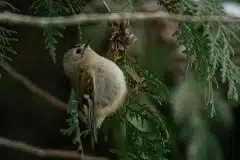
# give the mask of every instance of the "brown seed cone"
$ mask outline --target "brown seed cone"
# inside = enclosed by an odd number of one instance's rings
[[[114,61],[115,61],[120,57],[121,57],[125,54],[128,47],[134,43],[136,39],[133,33],[130,32],[130,28],[129,21],[127,20],[123,20],[125,21],[120,21],[116,22],[116,20],[113,24],[113,32],[111,37],[110,38],[111,42],[111,46],[109,51],[106,55]]]

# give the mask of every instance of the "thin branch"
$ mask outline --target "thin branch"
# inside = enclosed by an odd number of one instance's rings
[[[0,146],[23,151],[40,157],[54,157],[70,159],[81,160],[108,160],[105,158],[96,157],[90,156],[84,156],[74,151],[58,150],[50,149],[46,149],[38,148],[34,146],[30,145],[20,141],[16,141],[0,137]]]
[[[107,21],[111,21],[129,19],[134,20],[153,19],[160,18],[178,21],[187,22],[197,23],[208,22],[212,22],[233,23],[240,23],[240,18],[227,16],[218,16],[212,15],[200,16],[196,16],[172,14],[163,11],[149,12],[139,12],[111,13],[100,13],[84,14],[80,14],[69,16],[49,17],[45,17],[31,16],[13,13],[5,11],[0,13],[0,22],[10,22],[14,24],[30,25],[31,26],[45,27],[49,25],[77,25],[88,22]]]
[[[3,60],[0,64],[9,74],[9,75],[17,81],[23,84],[29,91],[43,99],[51,104],[55,107],[64,111],[66,111],[67,107],[67,104],[66,104],[55,97],[49,93],[43,90],[36,85],[34,84],[29,80],[25,77],[19,73],[8,64],[8,63],[4,61]],[[86,123],[86,120],[84,115],[80,112],[78,112],[78,116],[81,121],[85,123]]]
[[[112,13],[107,3],[103,0],[101,0],[101,1],[105,7],[108,11],[110,13]]]

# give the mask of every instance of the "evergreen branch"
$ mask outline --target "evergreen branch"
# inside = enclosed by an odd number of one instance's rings
[[[3,60],[0,64],[4,70],[6,70],[12,78],[19,82],[23,85],[32,93],[43,99],[51,104],[58,109],[65,111],[66,111],[67,107],[67,104],[66,104],[55,97],[49,93],[43,90],[34,84],[29,80],[25,77],[19,73],[8,64],[8,63],[4,61]],[[82,122],[86,123],[86,120],[84,115],[80,112],[78,112],[78,117]]]
[[[74,135],[73,144],[78,144],[77,151],[82,151],[83,154],[83,148],[81,140],[82,134],[83,136],[85,131],[86,133],[86,130],[81,132],[79,125],[79,122],[77,114],[78,110],[78,105],[76,96],[73,89],[72,89],[69,97],[67,111],[67,115],[70,117],[66,120],[69,126],[67,129],[61,129],[60,131],[64,134],[69,136],[73,134]],[[69,2],[70,1],[64,0],[65,3],[68,7],[69,11],[76,15],[76,12],[82,12],[83,10],[81,6],[81,1],[78,0]],[[80,25],[77,26],[78,34],[78,43],[81,43],[82,38],[82,34],[81,27]]]
[[[166,127],[162,118],[157,115],[156,111],[153,110],[150,105],[148,105],[143,102],[139,102],[139,100],[135,100],[129,96],[128,97],[124,105],[118,113],[117,117],[121,123],[123,123],[126,127],[126,149],[118,151],[116,151],[122,159],[140,160],[153,159],[163,159],[168,151],[167,148],[169,137],[168,131]],[[169,96],[169,92],[165,85],[160,82],[155,76],[151,74],[146,70],[142,69],[140,65],[133,60],[125,53],[125,58],[124,65],[127,66],[133,66],[139,76],[146,78],[146,87],[141,88],[141,92],[145,95],[149,95],[155,99],[159,102],[165,102]],[[126,75],[127,84],[131,87],[135,82],[134,78],[127,74]],[[138,127],[132,123],[133,117],[137,122],[137,123],[142,126]],[[126,68],[123,66],[123,71],[126,72]]]
[[[195,25],[187,23],[181,23],[179,26],[179,30],[175,33],[176,39],[178,43],[186,46],[185,53],[189,59],[189,60],[194,57],[196,59],[194,68],[200,81],[204,81],[206,85],[209,90],[208,97],[206,105],[213,102],[213,89],[214,85],[218,86],[216,78],[216,73],[220,68],[223,83],[228,82],[229,87],[228,92],[228,98],[238,100],[238,94],[236,88],[236,84],[240,83],[239,67],[238,67],[232,62],[230,58],[234,55],[235,51],[231,45],[231,43],[236,41],[240,43],[240,41],[236,34],[240,29],[238,25],[232,24],[224,24],[217,22],[212,23],[206,22],[208,23]],[[199,3],[194,3],[189,1],[183,1],[188,4],[180,3],[175,4],[175,8],[178,8],[178,13],[187,13],[199,16],[204,15],[209,13],[221,16],[224,14],[220,2],[203,0]]]
[[[83,12],[83,9],[81,4],[78,0],[76,1],[72,1],[72,4],[66,0],[64,1],[67,2],[68,7],[71,12],[75,15],[78,14],[75,12]],[[81,24],[77,25],[78,35],[78,43],[81,43],[82,37],[82,30],[80,25]]]
[[[20,141],[16,141],[0,137],[0,146],[23,151],[40,157],[53,157],[69,159],[82,160],[107,160],[107,158],[88,156],[84,156],[79,154],[79,153],[72,151],[61,150],[49,149],[44,149],[33,146]]]
[[[0,26],[0,59],[3,60],[7,60],[11,61],[12,60],[7,54],[7,53],[16,54],[18,53],[11,47],[11,43],[13,42],[17,42],[18,40],[18,39],[13,37],[13,35],[15,35],[18,33],[9,29],[3,28],[5,27]],[[20,11],[12,5],[10,3],[3,0],[0,0],[0,8],[9,8],[13,11]]]
[[[68,101],[67,113],[69,116],[70,117],[66,120],[69,125],[69,128],[65,129],[61,129],[60,131],[64,134],[69,136],[74,133],[74,137],[73,144],[78,144],[77,152],[78,151],[82,151],[83,154],[83,150],[81,139],[81,134],[79,125],[78,114],[78,106],[75,94],[73,88],[69,97],[70,97]]]
[[[50,25],[63,25],[67,26],[72,25],[77,25],[89,22],[105,21],[126,20],[124,19],[134,20],[155,19],[159,18],[172,20],[184,22],[197,23],[211,22],[232,23],[236,23],[236,24],[240,23],[240,18],[227,16],[210,15],[198,16],[185,15],[175,14],[170,14],[166,12],[161,11],[151,12],[135,12],[113,13],[102,13],[80,14],[68,16],[41,17],[37,16],[32,16],[13,13],[6,11],[0,13],[0,22],[10,22],[14,24],[34,26],[39,27],[43,27],[43,28]]]
[[[62,1],[46,0],[45,1],[39,0],[35,0],[30,8],[33,9],[35,13],[40,12],[42,13],[40,14],[46,15],[50,17],[54,16],[58,16],[62,14],[63,13],[69,13],[69,10],[65,5],[60,2]],[[59,26],[48,26],[44,29],[45,45],[46,43],[45,49],[49,49],[50,56],[52,57],[54,63],[56,63],[56,55],[55,51],[56,49],[55,45],[58,43],[57,38],[63,38],[63,36],[61,32],[60,31],[61,29],[65,29],[65,27],[61,25],[57,25]]]
[[[149,159],[156,159],[163,158],[165,153],[167,152],[166,147],[167,142],[169,137],[168,136],[168,132],[164,124],[154,111],[151,110],[150,106],[142,103],[136,100],[136,101],[128,97],[124,107],[123,107],[119,113],[118,118],[126,127],[127,133],[126,138],[126,149],[117,153],[119,154],[122,159],[144,159],[142,160]],[[143,130],[132,123],[134,117],[142,126],[147,123],[147,128],[143,129]],[[135,108],[137,104],[138,108]]]

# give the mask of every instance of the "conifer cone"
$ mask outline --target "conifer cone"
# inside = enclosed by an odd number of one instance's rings
[[[127,49],[134,43],[136,39],[134,35],[130,30],[129,20],[125,20],[123,21],[114,21],[113,24],[113,32],[111,38],[110,36],[111,46],[109,51],[106,56],[114,61],[115,61],[120,58],[125,54]]]

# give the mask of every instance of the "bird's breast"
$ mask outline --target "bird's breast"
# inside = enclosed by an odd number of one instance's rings
[[[126,86],[124,76],[120,68],[118,68],[118,66],[111,65],[113,66],[104,66],[100,65],[102,66],[95,66],[95,75],[94,82],[95,80],[94,88],[96,95],[95,97],[97,105],[102,106],[108,106],[114,103],[125,92],[124,90]]]

